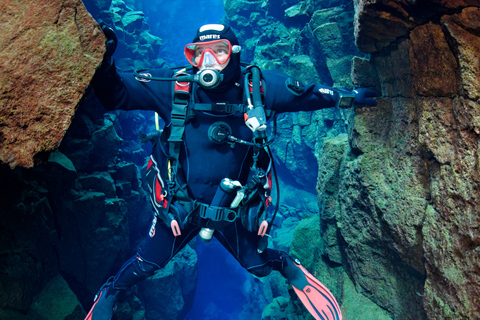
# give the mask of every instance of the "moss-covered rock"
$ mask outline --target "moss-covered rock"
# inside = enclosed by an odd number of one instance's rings
[[[71,122],[77,106],[86,90],[96,68],[102,61],[105,39],[101,30],[86,10],[81,1],[64,1],[59,0],[39,3],[35,1],[7,1],[2,8],[4,19],[2,23],[2,34],[0,38],[0,59],[2,63],[0,68],[2,93],[0,97],[0,134],[1,138],[0,153],[0,162],[9,164],[13,168],[17,166],[30,167],[48,159],[48,153],[59,146]]]

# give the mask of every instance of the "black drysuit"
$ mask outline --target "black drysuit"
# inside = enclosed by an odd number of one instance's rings
[[[233,147],[227,143],[223,144],[215,144],[209,139],[208,132],[211,125],[219,121],[227,123],[232,129],[231,136],[251,142],[252,132],[245,124],[243,114],[233,113],[194,111],[195,116],[185,124],[184,142],[179,158],[181,173],[186,181],[189,198],[203,203],[210,204],[221,180],[226,177],[246,185],[252,161],[251,146],[238,144]],[[96,94],[106,109],[139,110],[152,110],[158,113],[168,127],[171,121],[173,81],[141,81],[130,74],[119,74],[112,65],[102,73],[98,73],[92,83]],[[126,262],[115,278],[114,288],[126,288],[151,275],[159,268],[164,267],[172,257],[197,235],[202,225],[191,223],[185,225],[180,236],[175,237],[169,227],[163,223],[156,223],[138,254]],[[304,86],[300,93],[287,88],[286,82],[289,77],[278,72],[262,71],[265,109],[274,110],[276,114],[285,112],[306,111],[334,107],[339,96],[336,90],[330,87],[311,84]],[[256,233],[248,231],[238,220],[216,230],[214,235],[223,246],[250,272],[258,276],[266,276],[273,270],[282,270],[281,252],[269,249],[261,253],[257,253],[257,245],[260,238]],[[240,104],[244,103],[244,88],[243,73],[239,73],[237,81],[217,89],[205,89],[196,84],[192,86],[192,95],[196,103],[221,103]],[[173,77],[173,71],[168,69],[148,70],[153,77]],[[153,159],[156,164],[164,159]],[[164,183],[166,177],[157,177]]]

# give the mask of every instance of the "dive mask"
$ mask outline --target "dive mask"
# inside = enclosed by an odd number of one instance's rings
[[[212,41],[192,43],[185,46],[184,52],[187,59],[191,65],[200,69],[211,68],[220,71],[228,64],[230,57],[232,53],[238,53],[241,51],[241,47],[237,45],[232,46],[230,42],[225,39]]]

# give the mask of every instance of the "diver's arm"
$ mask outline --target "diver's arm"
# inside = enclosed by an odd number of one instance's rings
[[[377,96],[373,91],[366,89],[357,89],[353,91],[344,90],[327,86],[322,86],[314,84],[302,85],[297,81],[283,74],[271,71],[264,71],[263,76],[266,86],[265,92],[266,106],[274,110],[278,113],[300,111],[312,111],[325,108],[353,106],[353,102],[360,104],[376,105],[376,101],[370,98]]]
[[[106,38],[105,46],[106,50],[103,57],[102,63],[96,71],[92,79],[91,84],[97,97],[98,97],[104,107],[108,110],[114,110],[119,103],[120,97],[117,96],[118,91],[123,85],[122,81],[116,69],[113,55],[116,49],[118,42],[116,34],[113,28],[109,25],[100,20],[99,24]]]
[[[109,61],[107,66],[105,66],[105,61],[97,70],[94,75],[92,79],[91,84],[96,96],[97,96],[105,109],[109,110],[113,110],[117,108],[121,103],[123,94],[119,94],[123,89],[123,82],[120,76],[117,72],[113,59]]]
[[[117,38],[112,27],[100,21],[100,25],[107,39],[106,44],[106,51],[101,65],[97,70],[91,82],[93,88],[96,95],[107,110],[121,109],[126,110],[152,110],[158,112],[163,119],[170,113],[171,105],[171,82],[147,81],[135,78],[133,74],[119,73],[115,66],[115,62],[112,56],[117,46]],[[160,77],[172,77],[173,71],[166,69],[147,71],[152,75]]]
[[[104,69],[100,68],[96,73],[91,83],[96,95],[107,110],[121,109],[124,110],[152,110],[158,112],[162,118],[170,114],[171,106],[172,81],[145,81],[137,78],[131,73],[120,73],[116,70],[114,60],[111,65]],[[171,78],[174,71],[167,69],[159,69],[157,70],[144,71],[155,77],[160,77]]]

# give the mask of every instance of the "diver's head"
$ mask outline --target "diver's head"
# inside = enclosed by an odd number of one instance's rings
[[[213,69],[223,74],[223,81],[221,87],[235,81],[241,72],[240,67],[240,53],[241,49],[237,38],[232,29],[228,26],[220,24],[210,24],[202,26],[198,31],[191,44],[185,45],[185,55],[190,64],[194,67],[194,71],[201,71],[205,69]]]

